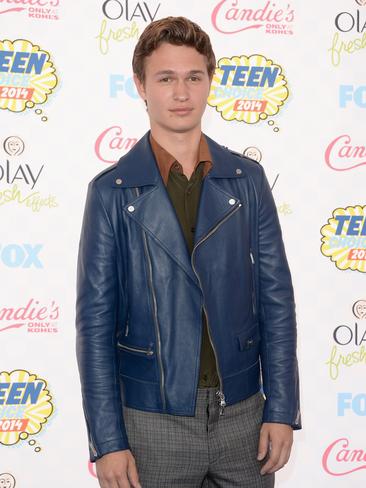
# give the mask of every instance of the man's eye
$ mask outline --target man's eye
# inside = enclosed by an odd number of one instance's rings
[[[190,77],[190,80],[196,82],[196,81],[200,81],[200,78],[198,76],[194,76],[194,75]]]
[[[171,78],[169,77],[165,77],[161,79],[160,78],[160,82],[167,82],[171,81]]]

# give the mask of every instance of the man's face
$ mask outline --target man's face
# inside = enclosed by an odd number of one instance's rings
[[[187,132],[199,126],[206,106],[211,82],[208,75],[205,56],[199,53],[195,48],[186,46],[177,46],[164,42],[149,56],[145,60],[145,80],[143,84],[135,77],[135,82],[141,97],[147,101],[148,112],[150,119],[151,128],[159,127],[165,131],[182,133]]]

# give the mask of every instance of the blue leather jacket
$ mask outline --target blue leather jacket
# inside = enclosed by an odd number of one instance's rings
[[[77,356],[82,388],[83,404],[89,438],[90,458],[93,462],[106,453],[129,448],[121,405],[147,411],[194,416],[198,381],[202,326],[202,307],[207,316],[209,333],[217,361],[220,383],[218,395],[222,409],[254,394],[262,387],[266,398],[262,422],[288,423],[295,429],[301,428],[296,350],[296,324],[292,282],[285,254],[277,212],[269,185],[262,167],[254,161],[227,150],[206,136],[213,160],[213,167],[203,181],[196,225],[194,249],[190,257],[183,235],[151,149],[148,132],[120,161],[95,177],[89,185],[79,249],[76,317],[77,335]]]

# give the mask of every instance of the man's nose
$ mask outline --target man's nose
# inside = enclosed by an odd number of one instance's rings
[[[184,80],[178,80],[174,87],[174,91],[173,96],[174,100],[185,101],[189,99],[189,91]]]

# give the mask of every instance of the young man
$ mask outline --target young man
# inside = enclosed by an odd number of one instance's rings
[[[292,443],[292,430],[300,428],[295,311],[292,285],[276,209],[264,171],[259,164],[224,148],[201,132],[201,123],[216,62],[208,36],[194,23],[183,17],[169,17],[151,23],[142,34],[135,48],[133,66],[136,86],[147,107],[151,130],[117,163],[95,177],[89,186],[79,250],[77,314],[77,351],[91,460],[95,462],[101,488],[220,487],[270,488],[274,486],[274,473],[288,461]],[[262,382],[265,399],[260,390]]]

